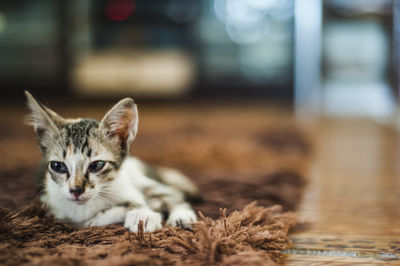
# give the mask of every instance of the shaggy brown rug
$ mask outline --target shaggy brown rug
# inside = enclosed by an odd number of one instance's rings
[[[17,123],[10,123],[10,116],[20,123],[22,119],[22,112],[0,117],[0,147],[5,157],[0,163],[0,228],[0,264],[15,265],[27,264],[50,265],[60,264],[65,265],[208,265],[216,264],[227,265],[265,265],[279,263],[282,258],[281,251],[289,246],[288,231],[297,223],[294,214],[289,211],[295,209],[300,200],[302,188],[305,182],[303,174],[307,167],[309,147],[303,136],[296,128],[287,114],[276,113],[260,108],[218,108],[198,106],[159,107],[150,106],[142,108],[139,133],[131,152],[147,162],[170,166],[180,169],[192,178],[200,189],[204,201],[194,203],[194,207],[199,213],[199,221],[190,231],[172,227],[166,227],[154,233],[130,233],[121,225],[114,225],[76,230],[49,217],[34,199],[35,193],[34,169],[40,158],[32,130]],[[100,117],[107,107],[87,106],[81,110],[77,108],[69,114]]]

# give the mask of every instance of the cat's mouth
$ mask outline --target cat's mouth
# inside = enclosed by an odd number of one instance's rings
[[[79,205],[82,205],[86,203],[89,199],[90,198],[78,197],[80,198],[75,197],[68,199],[75,203]]]

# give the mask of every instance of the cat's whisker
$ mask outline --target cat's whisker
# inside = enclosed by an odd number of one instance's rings
[[[110,200],[120,201],[118,200],[121,198],[117,193],[116,191],[111,191],[103,190],[99,192],[99,196],[104,197],[105,197]]]
[[[113,206],[114,205],[112,201],[109,199],[105,197],[102,196],[98,196],[100,197],[96,197],[101,200],[107,204],[111,206]]]
[[[118,197],[118,192],[113,190],[101,189],[101,191],[99,193],[107,195],[112,196]]]

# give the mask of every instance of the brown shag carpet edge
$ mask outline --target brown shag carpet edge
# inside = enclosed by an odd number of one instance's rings
[[[112,225],[105,227],[92,227],[81,230],[76,230],[49,217],[39,204],[34,204],[23,207],[15,211],[0,209],[0,263],[11,265],[20,265],[26,263],[34,265],[143,265],[210,265],[214,264],[229,265],[273,265],[281,260],[281,252],[290,244],[287,235],[288,231],[295,223],[295,218],[293,212],[283,212],[280,206],[274,206],[267,208],[258,206],[253,202],[240,211],[235,211],[227,216],[225,210],[221,209],[219,218],[215,220],[204,216],[200,212],[200,218],[191,231],[173,227],[165,227],[161,230],[150,234],[141,232],[137,233],[130,233],[120,225]]]

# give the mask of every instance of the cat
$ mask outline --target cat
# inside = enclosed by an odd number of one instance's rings
[[[132,232],[138,232],[140,220],[143,225],[144,232],[151,232],[162,228],[162,214],[169,214],[166,220],[167,225],[189,228],[196,220],[196,215],[186,198],[198,198],[199,194],[198,189],[186,176],[174,169],[151,166],[129,155],[130,147],[136,135],[138,128],[138,114],[137,107],[133,99],[127,98],[120,101],[106,113],[100,122],[89,118],[65,119],[50,109],[36,101],[29,92],[25,91],[30,112],[27,123],[33,126],[38,139],[40,149],[43,155],[40,174],[40,200],[56,218],[77,228],[84,228],[90,226],[101,226],[117,223],[121,223]]]

